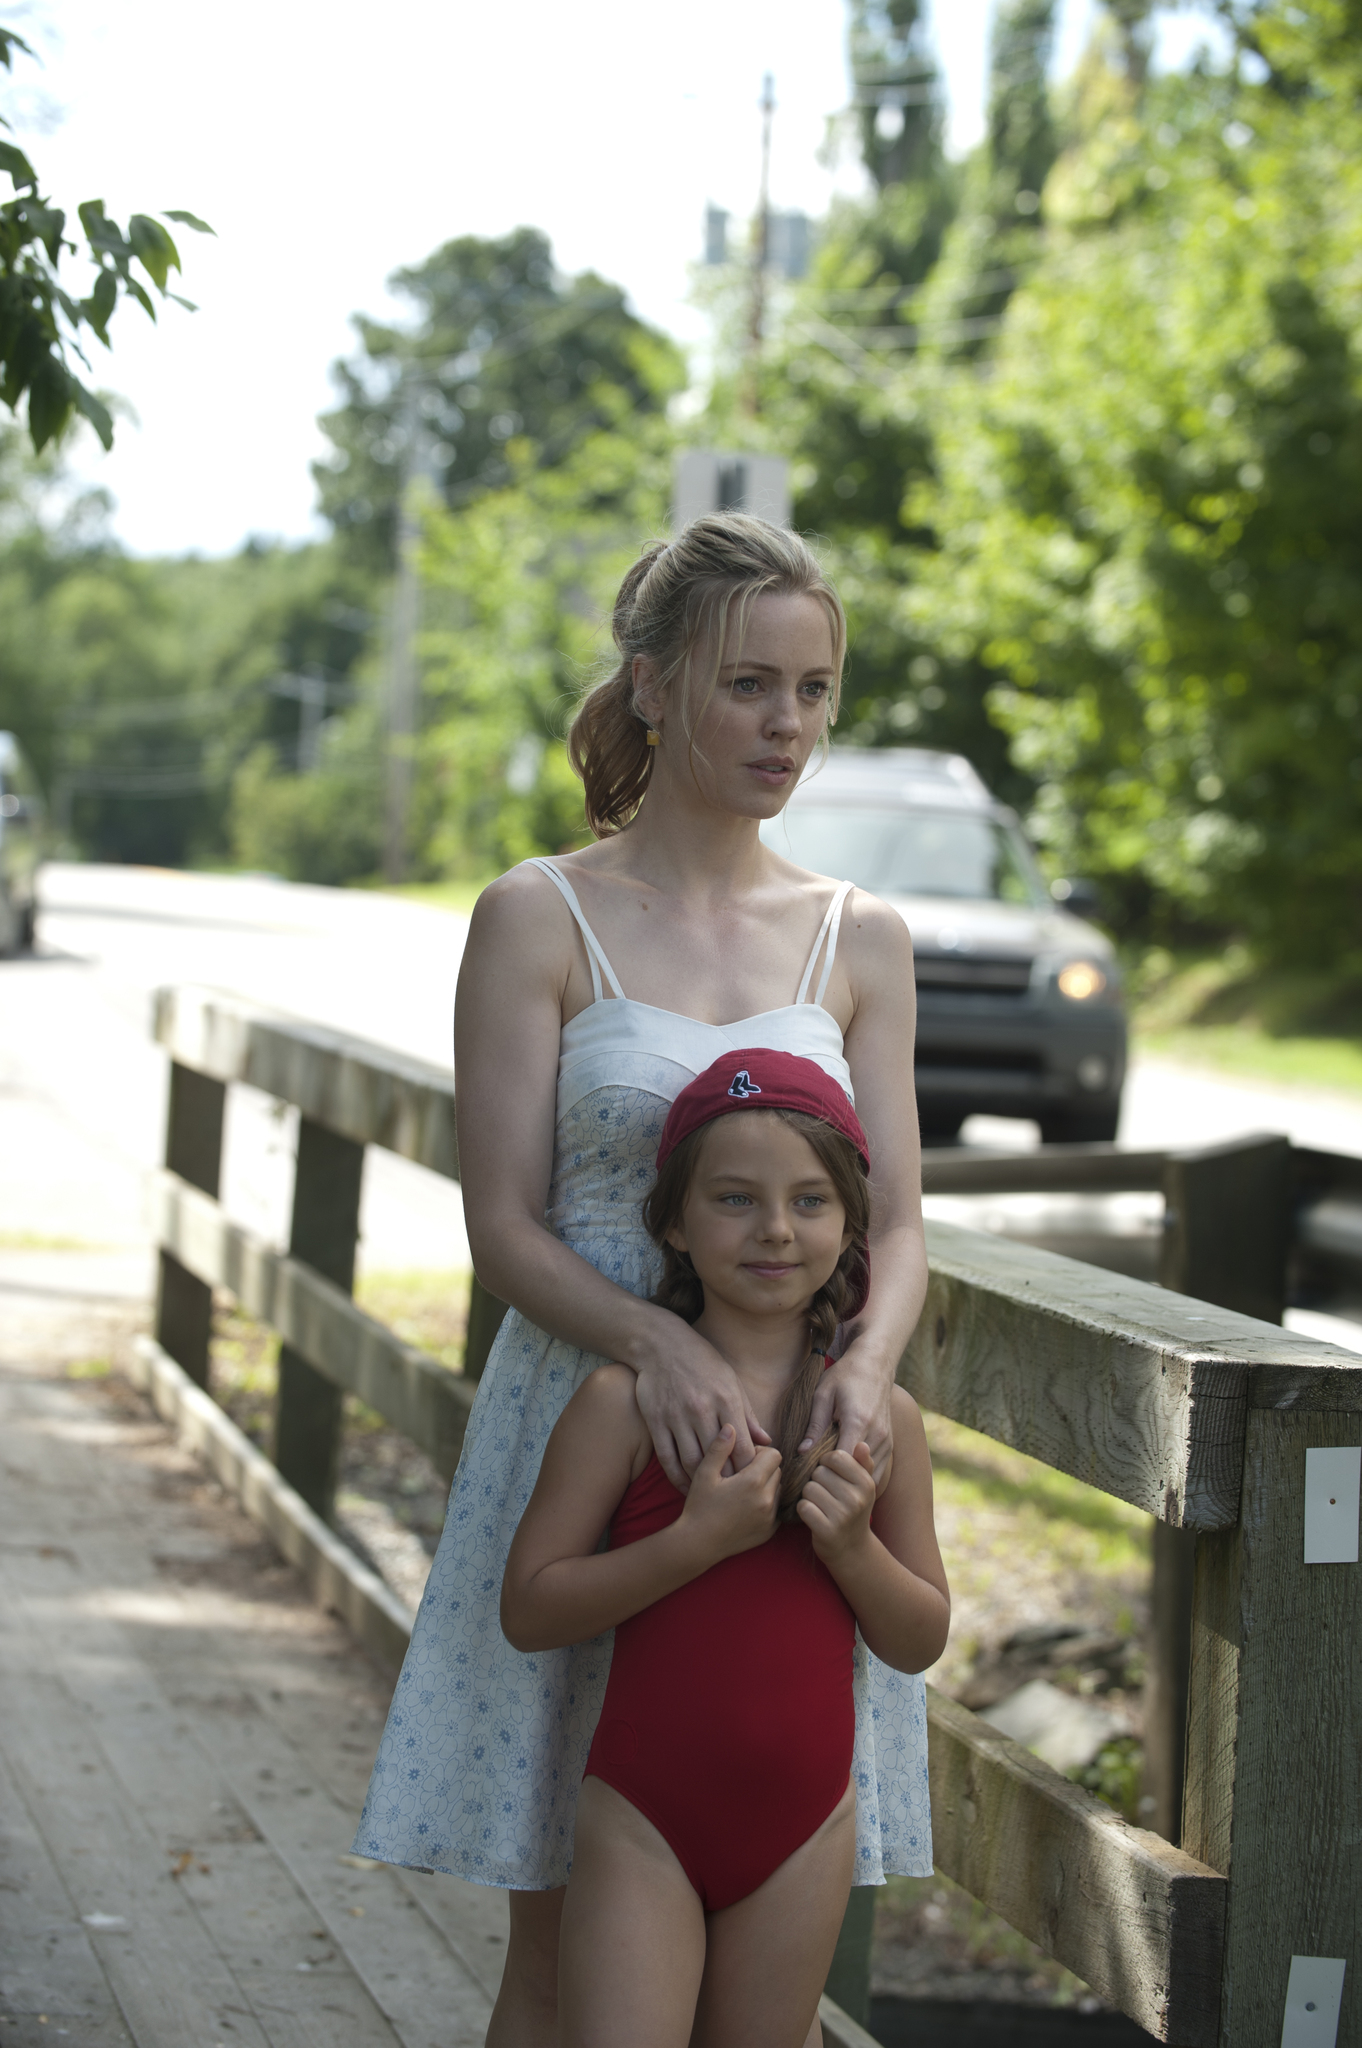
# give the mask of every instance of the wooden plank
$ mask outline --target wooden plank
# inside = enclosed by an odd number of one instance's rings
[[[818,2016],[822,2029],[824,2048],[880,2048],[879,2041],[825,1994],[820,2000]]]
[[[935,1861],[940,1868],[1171,2048],[1212,2048],[1217,2036],[1221,1946],[1227,1886],[1223,1877],[1151,1833],[1129,1827],[1118,1814],[965,1709],[928,1687],[929,1763]]]
[[[1290,1143],[1284,1136],[1257,1134],[1168,1156],[1164,1180],[1165,1212],[1159,1279],[1165,1288],[1280,1325],[1286,1301],[1286,1276],[1290,1229]]]
[[[8,1668],[44,1661],[85,1719],[120,1786],[159,1842],[167,1878],[203,1921],[274,2048],[442,2048],[452,2013],[458,2043],[480,2042],[492,2001],[478,1977],[464,1970],[456,1946],[414,1905],[400,1876],[384,1871],[368,1886],[346,1861],[356,1813],[353,1797],[331,1797],[314,1767],[315,1740],[290,1744],[267,1716],[237,1658],[224,1655],[222,1630],[203,1627],[188,1659],[178,1649],[177,1607],[205,1624],[202,1596],[177,1588],[146,1588],[155,1571],[143,1522],[128,1516],[89,1533],[64,1564],[42,1555],[53,1546],[11,1547],[7,1568],[17,1594],[4,1611],[12,1641],[24,1634],[23,1655],[7,1658]],[[81,1446],[49,1444],[49,1498],[54,1508],[70,1489]],[[350,1951],[357,1948],[370,1978],[396,1971],[401,1990],[376,1996],[364,1991]],[[300,1844],[314,1853],[320,1882],[309,1887],[300,1868]],[[284,1811],[283,1842],[261,1820],[278,1806]],[[135,1647],[139,1640],[153,1647],[162,1669],[154,1674]],[[56,1569],[66,1590],[54,1599],[47,1588]],[[328,1661],[311,1680],[333,1681]],[[402,2025],[382,2017],[392,2007]]]
[[[923,1194],[1081,1193],[1155,1191],[1162,1189],[1166,1152],[1127,1150],[1108,1144],[1048,1145],[1031,1152],[1015,1152],[925,1148],[922,1155]]]
[[[1362,2000],[1354,1982],[1362,1965],[1362,1890],[1357,1877],[1362,1833],[1362,1780],[1358,1768],[1362,1706],[1362,1566],[1304,1563],[1304,1494],[1306,1449],[1360,1442],[1358,1414],[1253,1410],[1248,1419],[1242,1514],[1238,1530],[1199,1542],[1193,1625],[1191,1732],[1184,1841],[1229,1872],[1222,2048],[1254,2048],[1279,2041],[1292,1954],[1345,1958],[1348,1969],[1337,2041],[1340,2048],[1362,2044]]]
[[[107,1763],[86,1715],[51,1677],[17,1671],[9,1654],[0,1666],[0,1725],[24,1728],[22,1753],[8,1752],[28,1810],[41,1813],[45,1839],[81,1917],[103,1915],[122,1924],[88,1934],[137,2048],[184,2048],[184,2043],[231,2039],[245,2048],[267,2048],[268,2038],[252,2014],[239,1981],[212,1942],[188,1899],[170,1878],[165,1856]]]
[[[289,1247],[290,1258],[328,1281],[346,1297],[352,1294],[365,1147],[303,1116],[299,1125]],[[287,1341],[280,1348],[273,1457],[282,1476],[324,1521],[333,1522],[341,1443],[342,1393],[329,1372],[316,1366]]]
[[[929,1220],[925,1227],[931,1272],[926,1307],[900,1364],[899,1380],[924,1406],[984,1432],[1172,1523],[1206,1529],[1232,1525],[1238,1514],[1245,1422],[1253,1377],[1271,1371],[1303,1386],[1323,1368],[1348,1383],[1362,1408],[1362,1371],[1355,1356],[1315,1340],[1110,1272],[1000,1238]]]
[[[400,1665],[409,1641],[413,1617],[377,1574],[368,1569],[302,1501],[224,1412],[150,1339],[142,1338],[135,1346],[129,1375],[150,1397],[161,1415],[275,1543],[283,1555],[301,1570],[319,1603],[338,1614],[370,1651],[395,1670]]]
[[[241,1001],[218,991],[186,986],[159,989],[155,996],[154,1035],[180,1063],[223,1082],[242,1081],[295,1106],[314,1121],[358,1142],[377,1144],[449,1178],[459,1179],[452,1069],[424,1062],[365,1040]]]
[[[355,1816],[336,1814],[306,1754],[285,1741],[274,1722],[224,1714],[209,1698],[200,1708],[205,1737],[235,1796],[316,1907],[321,1923],[343,1947],[348,1961],[407,2048],[482,2048],[492,2000],[452,1945],[445,1942],[398,1873],[379,1865],[361,1869],[347,1856]]]
[[[226,1085],[172,1060],[169,1082],[165,1166],[214,1198],[219,1192]],[[182,1364],[196,1384],[207,1386],[212,1310],[211,1290],[189,1273],[164,1248],[159,1252],[157,1296],[153,1328],[158,1342]]]
[[[335,1384],[359,1396],[426,1453],[445,1477],[453,1478],[477,1387],[410,1345],[354,1305],[346,1293],[301,1262],[286,1257],[228,1218],[219,1205],[172,1175],[162,1173],[153,1186],[154,1228],[189,1271],[231,1291],[249,1313],[272,1326],[300,1355]]]
[[[160,1875],[189,1903],[273,2048],[396,2048],[396,2037],[335,1946],[317,1939],[317,1910],[232,1800],[219,1770],[200,1747],[201,1729],[175,1710],[137,1657],[125,1629],[105,1618],[87,1599],[73,1618],[40,1600],[41,1629],[29,1628],[51,1675],[87,1717],[91,1736],[159,1851]],[[115,1539],[100,1548],[104,1577],[136,1582],[146,1572],[127,1571],[125,1548]],[[238,1719],[251,1719],[250,1695],[236,1693]],[[325,1974],[325,1990],[302,1979]],[[31,1646],[22,1659],[31,1671],[36,1661]]]
[[[12,2021],[46,2014],[49,2024],[58,2025],[82,2048],[134,2048],[107,1981],[93,1951],[89,1936],[51,1858],[36,1821],[25,1805],[3,1751],[7,1730],[0,1725],[0,1887],[4,1938],[0,1953],[0,2010]]]

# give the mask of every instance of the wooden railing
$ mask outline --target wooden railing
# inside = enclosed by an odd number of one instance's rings
[[[1362,1443],[1362,1359],[1244,1314],[982,1233],[929,1223],[929,1301],[899,1372],[920,1403],[1140,1507],[1169,1529],[1195,1532],[1186,1776],[1181,1847],[1134,1826],[971,1713],[928,1689],[934,1849],[938,1866],[1160,2039],[1180,2048],[1279,2048],[1294,1957],[1358,1960],[1362,1589],[1357,1563],[1306,1563],[1304,1535],[1310,1451]],[[281,1335],[278,1468],[316,1508],[330,1511],[342,1391],[356,1391],[452,1473],[475,1385],[404,1344],[350,1301],[363,1148],[372,1142],[457,1179],[452,1073],[200,990],[170,990],[158,997],[155,1033],[172,1057],[167,1163],[159,1188],[158,1340],[202,1386],[207,1378],[212,1287],[224,1286]],[[277,1252],[228,1219],[216,1201],[225,1088],[236,1080],[262,1089],[301,1112],[290,1252]],[[475,1289],[470,1366],[485,1358],[500,1306]],[[1362,2048],[1362,2007],[1348,1974],[1338,2042]]]

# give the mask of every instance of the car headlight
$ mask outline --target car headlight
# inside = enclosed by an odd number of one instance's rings
[[[1057,975],[1057,987],[1064,996],[1074,1001],[1086,1001],[1100,994],[1107,987],[1107,976],[1103,969],[1095,963],[1087,961],[1075,961],[1066,965]]]

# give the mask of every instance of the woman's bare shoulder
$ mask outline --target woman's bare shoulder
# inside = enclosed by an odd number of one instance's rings
[[[527,861],[512,868],[485,887],[477,898],[470,920],[468,945],[475,955],[487,949],[514,948],[528,958],[551,959],[555,948],[569,956],[571,945],[571,917],[560,894],[548,877]]]

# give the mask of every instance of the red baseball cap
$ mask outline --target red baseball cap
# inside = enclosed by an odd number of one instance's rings
[[[845,1090],[812,1059],[771,1049],[753,1048],[729,1052],[689,1083],[674,1100],[663,1129],[656,1159],[659,1171],[681,1140],[711,1121],[743,1109],[782,1108],[804,1112],[830,1125],[854,1143],[867,1174],[871,1170],[867,1137]]]

